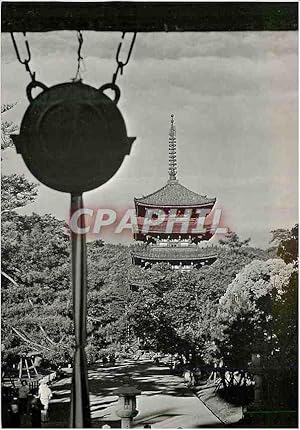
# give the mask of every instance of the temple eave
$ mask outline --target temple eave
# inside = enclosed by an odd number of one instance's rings
[[[219,258],[217,254],[204,257],[204,256],[199,257],[201,256],[190,257],[192,256],[186,257],[178,257],[180,256],[174,257],[170,256],[170,257],[151,256],[147,256],[138,254],[132,254],[132,257],[138,259],[145,261],[159,261],[163,262],[174,261],[178,261],[178,263],[183,260],[190,261],[199,261],[199,262],[216,259]]]
[[[140,201],[140,199],[135,198],[134,200],[136,205],[138,206],[156,208],[177,208],[196,208],[213,207],[216,202],[216,198],[208,202],[204,203],[192,203],[186,204],[179,203],[175,204],[174,203],[166,204],[168,203],[160,204],[161,203],[153,204]]]

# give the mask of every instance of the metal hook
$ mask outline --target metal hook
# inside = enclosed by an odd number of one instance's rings
[[[116,55],[116,60],[119,65],[123,65],[120,67],[122,68],[128,64],[133,48],[135,41],[137,33],[135,32],[134,32],[130,46],[127,58],[125,62],[121,61],[119,58],[119,56],[124,38],[126,33],[124,31],[122,34],[122,39],[120,43],[119,44]]]
[[[25,65],[29,63],[31,59],[31,54],[28,41],[26,37],[26,32],[23,32],[23,34],[25,38],[25,44],[27,51],[28,58],[23,60],[21,59],[18,48],[16,42],[13,32],[9,33],[11,34],[12,41],[16,52],[17,58],[20,63]]]
[[[23,32],[23,37],[24,35],[25,40],[24,42],[26,47],[27,53],[28,58],[23,60],[21,59],[20,55],[15,38],[13,34],[13,32],[10,32],[12,40],[15,50],[18,61],[25,66],[26,71],[29,73],[31,78],[34,83],[35,81],[35,72],[32,72],[30,68],[29,64],[31,60],[31,54],[29,45],[28,41],[26,37],[26,32]]]
[[[122,35],[122,39],[119,43],[116,54],[116,61],[119,65],[120,59],[119,61],[119,56],[123,41],[125,34],[125,32],[123,32]]]
[[[112,79],[112,84],[115,84],[119,71],[122,76],[123,74],[123,70],[124,68],[128,63],[131,56],[137,33],[135,32],[134,32],[130,46],[127,57],[126,61],[124,62],[119,59],[119,57],[123,41],[126,33],[124,31],[122,34],[121,40],[122,39],[119,44],[117,49],[116,56],[117,67]]]
[[[81,54],[81,50],[83,42],[83,36],[81,30],[77,30],[78,47],[77,54],[77,69],[75,77],[71,80],[74,82],[82,81],[81,80],[81,72],[80,74],[81,62],[85,67],[84,63],[83,58]]]

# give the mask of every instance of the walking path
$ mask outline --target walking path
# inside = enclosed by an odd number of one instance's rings
[[[113,427],[120,427],[119,418],[116,414],[116,407],[118,398],[113,391],[124,384],[124,378],[129,377],[141,391],[141,395],[137,397],[137,408],[139,412],[133,423],[133,427],[143,428],[145,424],[150,424],[152,428],[179,428],[218,427],[222,426],[218,419],[185,385],[181,377],[170,375],[169,370],[165,365],[160,366],[154,365],[148,361],[127,361],[116,366],[104,368],[100,365],[95,365],[89,371],[89,382],[92,426],[100,428],[105,422]],[[52,385],[53,397],[50,403],[51,409],[51,420],[46,427],[68,427],[70,400],[70,378],[65,378]]]

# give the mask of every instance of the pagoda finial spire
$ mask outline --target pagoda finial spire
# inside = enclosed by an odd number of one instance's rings
[[[177,168],[176,146],[176,129],[175,125],[174,114],[171,114],[171,124],[169,134],[169,171],[168,169],[169,175],[169,180],[172,181],[176,180]]]

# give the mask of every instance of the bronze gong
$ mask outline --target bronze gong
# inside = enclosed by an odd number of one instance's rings
[[[105,84],[99,90],[81,82],[61,84],[48,88],[42,83],[34,81],[27,88],[27,94],[30,104],[25,113],[20,128],[20,134],[12,136],[17,150],[22,156],[28,168],[39,181],[55,190],[77,194],[96,188],[108,181],[120,167],[126,154],[130,153],[131,146],[135,138],[127,136],[126,126],[122,115],[117,106],[120,95],[120,89],[114,84]],[[43,90],[37,97],[33,99],[31,92],[36,86]],[[107,89],[112,89],[115,93],[114,101],[103,93]]]

